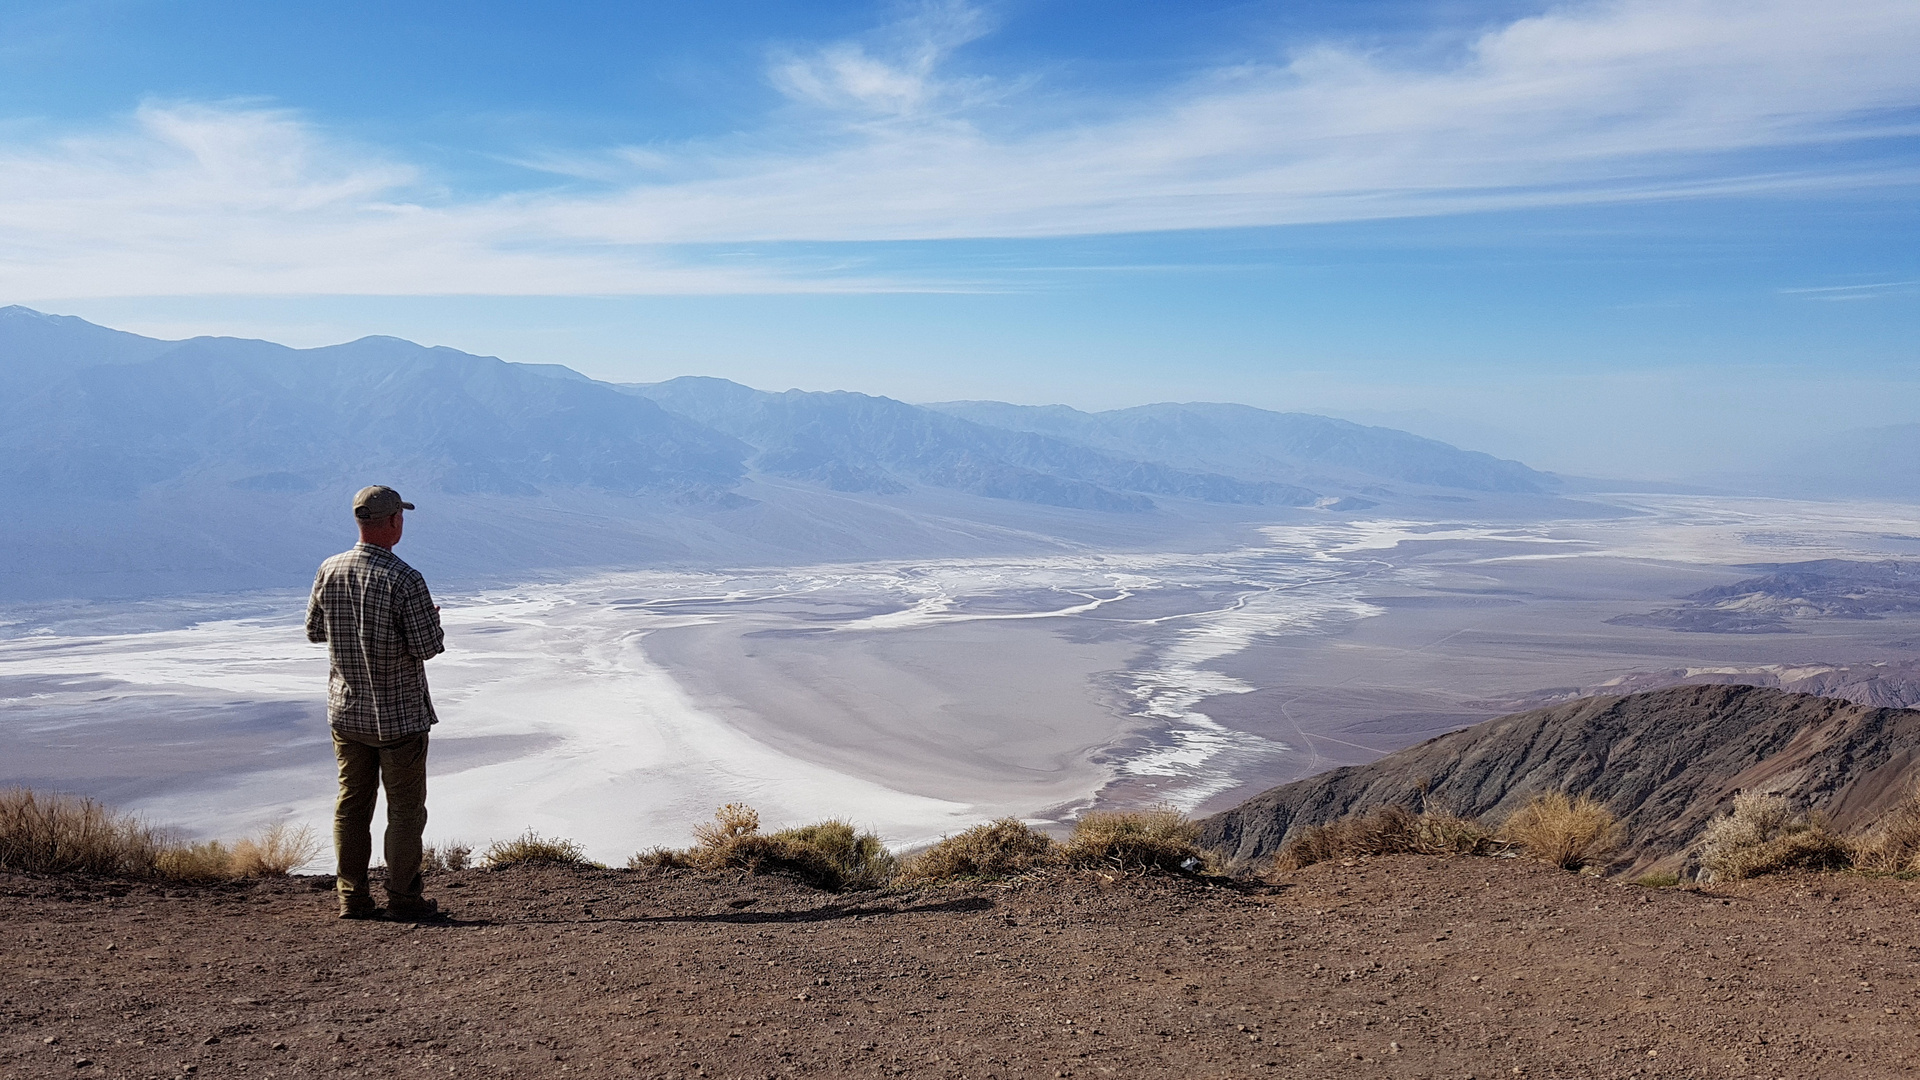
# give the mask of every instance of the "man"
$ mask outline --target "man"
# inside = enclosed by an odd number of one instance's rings
[[[320,564],[305,624],[309,641],[327,643],[330,660],[328,711],[340,782],[334,825],[340,918],[367,919],[378,913],[367,882],[372,843],[370,829],[378,789],[384,784],[388,804],[385,842],[387,911],[395,918],[420,919],[437,915],[438,903],[422,897],[422,837],[427,817],[425,805],[428,730],[437,721],[428,692],[423,662],[445,650],[438,613],[422,576],[391,552],[403,532],[403,511],[415,509],[390,487],[376,485],[359,490],[353,504],[361,542]]]

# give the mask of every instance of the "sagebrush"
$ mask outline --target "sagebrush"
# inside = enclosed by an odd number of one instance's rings
[[[1853,863],[1860,869],[1889,872],[1920,872],[1920,788],[1912,791],[1879,822],[1853,842]]]
[[[1004,818],[946,838],[905,860],[899,876],[904,883],[924,883],[963,879],[1002,878],[1026,873],[1047,863],[1054,849],[1052,839],[1015,818]]]
[[[1792,870],[1830,870],[1850,868],[1854,860],[1853,844],[1829,831],[1822,822],[1795,811],[1790,801],[1781,796],[1742,791],[1735,794],[1731,812],[1710,822],[1700,838],[1699,853],[1701,866],[1708,880],[1736,880]]]

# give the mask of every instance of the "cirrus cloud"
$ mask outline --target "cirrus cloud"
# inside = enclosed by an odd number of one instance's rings
[[[1920,7],[1907,0],[1811,5],[1799,0],[1616,0],[1558,8],[1481,33],[1440,66],[1329,43],[1197,73],[1171,90],[1086,110],[1101,120],[1065,121],[1021,113],[1028,87],[950,71],[958,48],[988,29],[974,10],[950,3],[926,8],[887,35],[774,57],[767,77],[791,101],[758,134],[670,147],[618,148],[574,156],[593,183],[476,194],[449,190],[401,151],[345,144],[299,113],[247,103],[148,103],[119,129],[0,147],[0,291],[24,298],[172,294],[569,294],[890,289],[928,286],[861,271],[860,258],[709,257],[708,245],[1048,237],[1295,224],[1578,203],[1914,182],[1912,138],[1920,128]]]

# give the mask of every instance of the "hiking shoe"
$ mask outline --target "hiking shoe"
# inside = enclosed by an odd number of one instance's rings
[[[409,900],[389,898],[387,911],[390,918],[408,921],[428,921],[442,918],[437,900],[424,898]]]
[[[370,899],[363,902],[351,903],[342,903],[337,918],[348,920],[364,920],[377,918],[379,913],[375,904]]]

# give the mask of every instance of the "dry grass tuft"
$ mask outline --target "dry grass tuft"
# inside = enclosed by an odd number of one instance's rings
[[[21,787],[0,792],[0,869],[46,873],[73,872],[120,876],[147,876],[153,873],[163,844],[155,831],[133,816],[121,813],[91,799],[54,794],[39,794]]]
[[[1619,844],[1621,830],[1617,817],[1602,804],[1585,795],[1573,798],[1562,792],[1541,794],[1506,819],[1498,833],[1499,838],[1515,844],[1534,857],[1566,870],[1578,870],[1603,863]]]
[[[630,856],[626,863],[626,867],[631,870],[650,869],[696,869],[697,865],[689,851],[669,848],[662,846]]]
[[[1823,870],[1846,869],[1854,864],[1854,848],[1849,842],[1829,832],[1822,824],[1795,813],[1785,797],[1748,792],[1736,793],[1732,813],[1709,823],[1700,840],[1701,865],[1711,880],[1736,880],[1792,870]]]
[[[464,870],[472,866],[473,847],[463,842],[456,841],[437,845],[426,845],[423,849],[422,874],[444,873]]]
[[[1316,863],[1335,859],[1396,854],[1459,855],[1485,854],[1496,845],[1490,831],[1472,819],[1437,811],[1415,813],[1401,806],[1389,805],[1305,830],[1279,852],[1269,867],[1269,873],[1292,871]]]
[[[174,881],[186,883],[204,883],[228,880],[232,877],[233,850],[219,840],[196,842],[181,842],[167,845],[158,853],[154,870],[158,876]]]
[[[1854,865],[1861,869],[1896,873],[1920,871],[1920,789],[1916,789],[1868,832],[1854,842]]]
[[[946,838],[910,858],[901,869],[900,877],[903,881],[921,883],[970,878],[994,878],[1014,876],[1036,868],[1047,861],[1053,847],[1051,839],[1015,818],[1005,818]]]
[[[1056,851],[1056,861],[1071,868],[1144,869],[1193,872],[1213,864],[1212,854],[1198,845],[1199,826],[1173,808],[1163,806],[1143,811],[1094,811],[1080,818],[1068,840]]]
[[[492,843],[481,856],[486,867],[495,869],[522,864],[588,865],[584,850],[578,843],[566,839],[542,837],[533,830],[529,829],[517,838]]]
[[[627,861],[630,868],[687,867],[709,871],[732,869],[753,873],[787,872],[814,886],[831,891],[876,888],[887,884],[898,871],[898,862],[874,834],[861,832],[848,821],[831,820],[762,835],[758,812],[743,804],[728,804],[717,811],[715,820],[695,827],[696,846],[683,851],[661,848],[634,856]]]
[[[313,859],[321,851],[322,843],[305,824],[293,829],[283,822],[271,825],[254,837],[241,840],[232,847],[228,871],[230,876],[243,878],[282,877]]]

